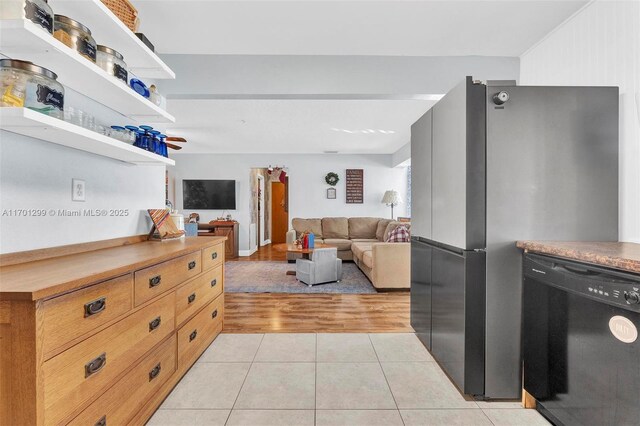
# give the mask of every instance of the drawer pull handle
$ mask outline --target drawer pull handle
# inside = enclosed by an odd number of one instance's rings
[[[161,317],[159,316],[149,322],[149,330],[150,332],[154,330],[160,326],[161,322]]]
[[[195,268],[196,266],[196,261],[190,261],[188,265],[188,269],[191,270]]]
[[[99,313],[106,309],[106,299],[107,298],[103,297],[89,302],[84,305],[84,309],[85,313],[84,316],[85,318]]]
[[[157,275],[149,279],[149,287],[152,288],[158,286],[161,282],[161,275]]]
[[[189,339],[190,342],[194,340],[197,336],[197,330],[195,330],[190,334]]]
[[[106,415],[103,415],[95,424],[94,426],[106,426],[107,424]]]
[[[106,353],[102,353],[102,354],[85,364],[85,378],[86,378],[100,371],[106,364]]]
[[[193,302],[196,298],[196,294],[195,293],[191,293],[193,294],[189,295],[187,299],[189,304]]]
[[[157,377],[160,374],[161,370],[161,363],[158,363],[149,373],[149,381],[151,381]]]
[[[212,314],[212,319],[215,319],[216,318],[218,314],[218,310],[217,309],[213,311]]]
[[[217,259],[218,255],[218,253],[217,252],[213,252],[211,256],[212,260],[213,260]]]
[[[211,287],[213,287],[217,285],[217,279],[213,279],[211,282]]]

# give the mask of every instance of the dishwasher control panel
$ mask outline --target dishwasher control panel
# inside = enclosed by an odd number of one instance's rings
[[[540,281],[546,284],[587,296],[593,299],[604,301],[610,304],[622,307],[629,310],[640,312],[640,276],[610,270],[591,265],[568,261],[546,256],[526,254],[524,264],[524,277]]]

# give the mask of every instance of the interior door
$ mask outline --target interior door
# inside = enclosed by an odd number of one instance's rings
[[[286,243],[286,235],[288,228],[287,195],[286,197],[286,185],[280,182],[271,182],[272,190],[272,230],[271,237],[272,243]]]

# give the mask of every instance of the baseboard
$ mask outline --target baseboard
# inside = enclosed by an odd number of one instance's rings
[[[239,256],[242,257],[248,257],[257,252],[257,248],[253,248],[255,249],[247,250],[239,250]]]
[[[264,241],[263,246],[265,246],[271,244],[271,240],[269,239],[268,239]]]

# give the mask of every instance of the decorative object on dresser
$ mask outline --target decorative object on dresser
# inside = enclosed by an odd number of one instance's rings
[[[391,219],[394,219],[393,210],[394,207],[403,202],[401,196],[397,191],[393,190],[387,190],[384,194],[381,203],[385,204],[391,207]]]
[[[364,200],[364,191],[363,187],[364,183],[364,179],[363,175],[364,171],[363,169],[346,169],[346,204],[363,204]]]
[[[170,214],[170,210],[166,209],[149,209],[148,212],[154,224],[148,236],[151,237],[162,240],[180,238],[186,233],[178,229]]]
[[[2,256],[2,287],[0,294],[0,424],[12,425],[89,424],[144,424],[199,356],[222,330],[224,302],[224,238],[197,238],[168,241],[162,244],[142,240],[142,236],[135,239],[120,239]]]

